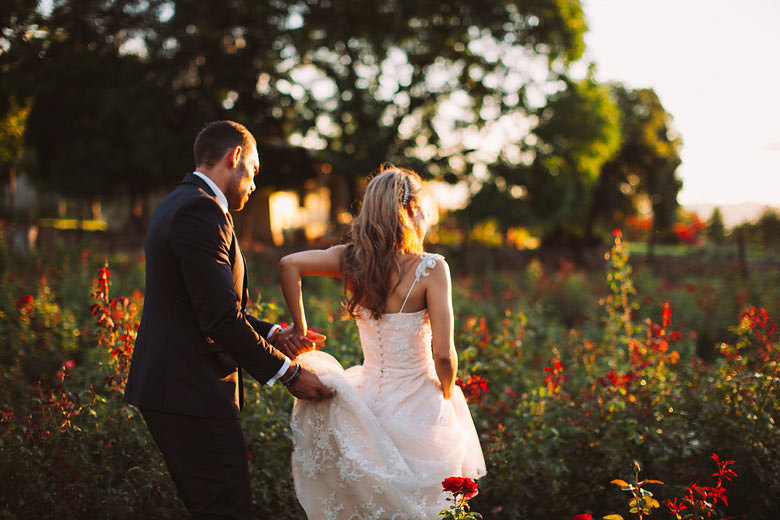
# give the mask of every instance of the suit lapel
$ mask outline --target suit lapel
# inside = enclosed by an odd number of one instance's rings
[[[236,235],[232,216],[229,211],[226,215],[230,223],[232,232],[232,247],[234,248],[233,265],[233,270],[235,275],[234,279],[236,284],[237,295],[240,295],[241,303],[241,308],[244,309],[247,303],[248,297],[248,280],[246,262],[240,248],[239,242]]]
[[[235,253],[233,260],[233,268],[234,274],[239,267],[243,272],[241,276],[242,280],[241,295],[241,310],[245,309],[248,299],[248,278],[245,259],[241,251],[235,230],[231,213],[227,211],[226,215],[230,223],[232,232],[232,240]],[[239,410],[243,409],[244,403],[243,376],[243,370],[239,364],[237,371],[238,373],[238,384],[237,389],[239,405]]]

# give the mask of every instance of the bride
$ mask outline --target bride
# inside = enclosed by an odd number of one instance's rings
[[[300,251],[280,260],[280,275],[283,292],[298,334],[306,335],[307,327],[301,289],[301,276],[330,276],[343,278],[347,310],[357,323],[365,363],[343,370],[335,358],[319,350],[300,354],[298,363],[314,371],[335,392],[333,399],[317,402],[295,400],[291,421],[294,447],[292,465],[296,494],[309,519],[432,519],[447,506],[440,482],[449,476],[483,477],[485,464],[476,431],[461,389],[455,385],[457,357],[453,339],[453,316],[449,267],[442,256],[424,253],[422,243],[427,228],[421,205],[421,180],[414,171],[393,167],[386,167],[369,182],[361,209],[352,226],[350,243],[323,250]]]

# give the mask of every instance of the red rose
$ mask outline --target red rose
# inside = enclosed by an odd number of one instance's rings
[[[468,401],[481,402],[481,398],[488,390],[488,384],[487,380],[479,376],[468,375],[465,381],[459,377],[456,382],[456,383],[462,390]]]
[[[478,485],[471,479],[464,477],[447,477],[442,483],[444,491],[450,492],[454,495],[463,495],[466,500],[470,499],[478,493]]]
[[[592,520],[592,516],[589,514],[578,514],[573,517],[573,520]]]
[[[23,295],[17,299],[16,304],[17,308],[20,308],[25,307],[32,304],[33,302],[33,297],[30,295]]]

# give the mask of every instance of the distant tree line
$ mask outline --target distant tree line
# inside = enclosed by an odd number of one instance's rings
[[[597,82],[591,69],[582,80],[573,77],[572,65],[582,58],[587,25],[579,0],[452,0],[446,3],[405,0],[296,0],[205,2],[190,0],[54,0],[46,11],[34,2],[11,0],[0,14],[0,135],[16,135],[0,144],[0,175],[6,185],[22,170],[42,188],[85,200],[122,196],[137,200],[172,185],[192,168],[191,139],[206,121],[229,118],[246,123],[264,146],[286,143],[312,148],[324,170],[343,179],[353,200],[362,179],[385,161],[413,168],[428,178],[467,183],[472,194],[468,206],[456,216],[466,226],[492,219],[504,233],[522,226],[551,244],[599,244],[629,216],[644,212],[653,215],[650,242],[671,236],[678,207],[676,198],[682,182],[676,177],[681,141],[654,91]],[[290,167],[288,173],[270,172],[258,179],[271,189],[299,186],[313,172]]]
[[[763,253],[775,254],[780,253],[780,211],[770,207],[765,208],[755,221],[747,222],[738,225],[731,229],[726,229],[720,209],[716,207],[707,223],[706,239],[709,244],[716,247],[720,247],[742,241],[760,249]]]

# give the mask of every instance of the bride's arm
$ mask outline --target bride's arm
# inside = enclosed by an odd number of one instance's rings
[[[301,281],[301,276],[328,276],[341,278],[341,260],[345,246],[341,245],[324,250],[312,250],[297,252],[282,258],[279,263],[279,270],[281,287],[297,333],[303,336],[307,334],[307,325],[303,303]]]
[[[444,397],[449,399],[454,387],[458,361],[454,343],[454,323],[451,290],[451,279],[448,265],[442,257],[436,260],[437,266],[430,271],[430,275],[427,280],[426,300],[432,331],[432,349],[436,373],[440,381]]]

